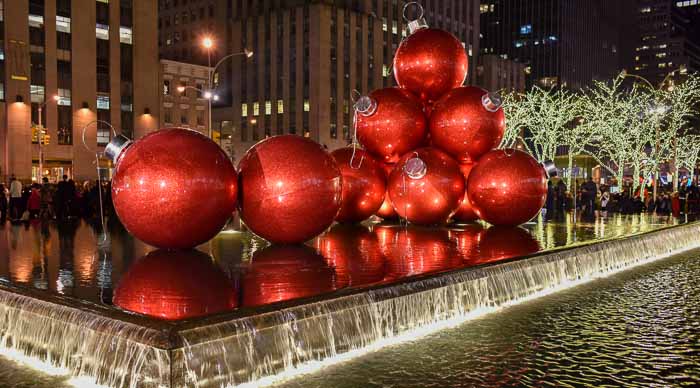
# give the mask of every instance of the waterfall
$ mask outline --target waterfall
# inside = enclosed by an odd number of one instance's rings
[[[169,385],[171,363],[168,351],[153,345],[164,335],[160,331],[139,325],[99,315],[84,308],[67,307],[21,294],[19,290],[6,291],[4,285],[0,290],[0,354],[12,355],[18,352],[39,361],[75,376],[88,376],[97,384],[113,387],[160,387]]]
[[[209,325],[180,331],[185,346],[173,350],[173,386],[215,387],[266,384],[282,378],[305,372],[404,340],[408,340],[504,307],[687,250],[700,247],[700,224],[691,224],[634,236],[557,250],[526,259],[462,270],[373,289],[369,291]]]
[[[281,310],[267,307],[234,311],[203,319],[174,323],[141,319],[88,303],[38,293],[0,282],[0,354],[22,354],[62,369],[74,376],[87,376],[99,384],[114,387],[220,387],[264,384],[359,355],[388,345],[415,338],[501,308],[700,246],[700,223],[678,226],[627,237],[594,242],[546,252],[526,258],[426,275],[363,289],[347,289],[311,300],[283,302]]]

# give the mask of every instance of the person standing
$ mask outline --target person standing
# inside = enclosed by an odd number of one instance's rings
[[[63,175],[62,180],[58,183],[57,188],[55,195],[55,199],[54,204],[57,218],[60,220],[64,219],[68,215],[66,203],[67,201],[68,179],[67,175]]]
[[[27,201],[27,209],[29,212],[29,218],[34,219],[38,218],[40,213],[41,207],[41,202],[40,185],[32,185],[30,195]]]
[[[596,193],[597,195],[597,185],[593,182],[592,177],[588,176],[587,180],[582,186],[582,201],[585,207],[584,211],[584,215],[588,217],[592,217],[594,216]]]
[[[600,198],[601,208],[601,216],[606,217],[607,217],[608,205],[610,201],[610,194],[608,190],[603,190],[601,194],[601,200]]]
[[[10,210],[10,215],[11,221],[18,221],[22,215],[23,211],[22,206],[22,185],[13,174],[11,178],[10,189],[10,200],[9,204]]]
[[[0,184],[0,224],[4,224],[5,221],[7,216],[7,209],[8,207],[5,184],[1,183]]]
[[[49,183],[48,178],[44,177],[42,180],[42,184],[40,192],[41,196],[41,219],[53,219],[53,208],[52,204],[53,200],[53,191],[51,186]]]
[[[567,197],[566,198],[566,193],[567,189],[563,179],[559,179],[559,180],[556,186],[556,203],[557,201],[556,210],[558,215],[563,216],[565,210]]]

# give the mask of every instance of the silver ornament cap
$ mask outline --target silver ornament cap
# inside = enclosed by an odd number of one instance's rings
[[[556,177],[558,175],[558,171],[553,161],[549,160],[546,161],[542,163],[542,165],[545,170],[547,174],[548,178]]]
[[[427,172],[427,166],[423,160],[416,156],[407,160],[403,168],[404,171],[409,178],[415,180],[423,178]]]
[[[501,96],[497,93],[493,92],[490,92],[483,95],[481,99],[482,103],[485,109],[490,112],[495,112],[502,107],[502,100]]]
[[[355,102],[354,107],[355,111],[359,114],[366,116],[371,116],[376,112],[377,108],[377,101],[368,96],[362,96]]]
[[[120,134],[113,137],[107,145],[104,152],[104,156],[109,159],[114,163],[116,163],[119,157],[127,147],[128,147],[132,144],[132,140],[127,137]]]

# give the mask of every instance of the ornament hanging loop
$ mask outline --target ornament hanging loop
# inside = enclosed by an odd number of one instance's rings
[[[402,11],[403,19],[407,22],[408,26],[409,34],[412,34],[419,29],[428,28],[428,24],[424,18],[424,10],[421,4],[415,1],[412,1],[405,4]],[[419,16],[413,20],[409,19],[406,11],[412,6],[419,10]]]
[[[99,154],[99,152],[90,148],[87,144],[86,139],[86,132],[89,127],[94,124],[102,124],[107,125],[110,129],[112,133],[113,138],[116,138],[120,136],[125,137],[121,135],[118,135],[113,125],[110,123],[103,120],[93,120],[85,125],[82,129],[81,132],[82,143],[86,150],[92,153]],[[107,153],[107,148],[104,152]]]
[[[108,249],[111,243],[110,237],[107,231],[104,214],[104,206],[102,192],[102,183],[99,164],[101,155],[112,159],[112,153],[117,152],[114,156],[115,159],[122,150],[130,144],[131,140],[122,135],[116,133],[114,126],[110,123],[103,120],[94,120],[83,126],[81,134],[83,145],[89,152],[95,154],[95,162],[97,174],[99,201],[100,218],[102,229],[97,238],[97,245],[102,249]],[[112,138],[105,149],[104,153],[91,149],[87,144],[86,139],[86,131],[92,124],[103,124],[108,126],[112,133]],[[117,151],[112,143],[121,144],[121,148]]]
[[[353,117],[352,154],[349,163],[350,168],[356,170],[360,169],[364,159],[364,155],[359,159],[359,163],[355,165],[355,160],[357,151],[359,144],[357,137],[357,125],[358,113],[368,117],[376,111],[376,102],[367,96],[363,96],[357,89],[353,89],[350,96],[354,108]],[[371,107],[373,102],[374,108]]]

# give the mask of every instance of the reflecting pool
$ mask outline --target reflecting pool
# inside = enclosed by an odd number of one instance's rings
[[[252,307],[335,292],[341,289],[363,287],[401,280],[405,278],[489,263],[592,240],[628,235],[678,223],[674,218],[637,215],[616,215],[589,223],[575,223],[570,219],[560,222],[545,222],[538,220],[520,227],[491,227],[481,224],[453,225],[441,228],[426,228],[393,224],[337,225],[304,246],[269,246],[266,242],[239,228],[229,228],[193,251],[172,252],[155,249],[131,237],[115,219],[108,223],[108,239],[99,233],[99,229],[81,220],[57,225],[53,223],[5,224],[0,227],[0,281],[81,300],[141,313],[155,318],[172,320],[197,317],[242,307]]]

